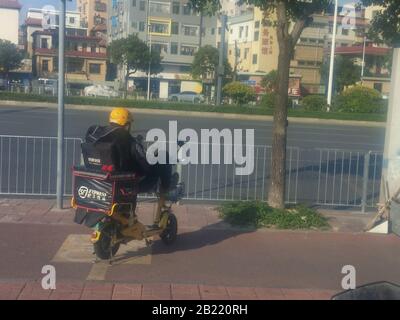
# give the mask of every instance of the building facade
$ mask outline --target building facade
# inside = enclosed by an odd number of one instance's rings
[[[257,74],[255,73],[266,74],[273,70],[277,69],[278,56],[279,50],[276,37],[276,33],[272,25],[271,21],[263,19],[263,12],[256,8],[249,13],[230,17],[228,23],[229,27],[228,38],[228,60],[231,65],[238,73],[243,75],[248,74]]]
[[[0,28],[0,39],[9,41],[17,45],[19,44],[19,13],[21,6],[17,0],[0,0],[0,19],[2,26],[6,26],[5,27]]]
[[[65,40],[65,66],[66,82],[89,84],[93,82],[101,82],[105,81],[107,56],[105,47],[101,45],[101,39],[94,37],[74,35],[67,35]],[[35,31],[32,36],[33,40],[32,50],[33,54],[32,63],[33,61],[33,72],[35,77],[40,78],[56,78],[58,71],[58,45],[57,41],[58,35],[58,30],[44,30],[42,31]]]
[[[149,1],[141,0],[112,0],[109,10],[109,18],[108,29],[109,41],[124,38],[131,34],[136,34],[154,50],[158,50],[163,58],[162,63],[163,71],[156,76],[152,76],[151,85],[152,96],[165,100],[169,95],[180,91],[182,82],[193,80],[190,74],[193,58],[200,45],[209,45],[216,46],[220,30],[217,25],[217,17],[204,16],[201,20],[200,14],[196,13],[187,1],[178,0],[174,1],[168,0]],[[139,70],[132,77],[135,87],[143,91],[147,91],[147,73]]]
[[[32,57],[33,37],[33,33],[37,31],[50,30],[54,30],[58,28],[59,22],[59,15],[58,11],[46,11],[42,9],[31,8],[27,10],[27,14],[24,25],[22,27],[23,31],[23,35],[26,48],[25,49],[30,57]],[[87,36],[87,30],[81,22],[80,16],[80,12],[66,11],[66,35],[72,35]]]
[[[108,4],[106,0],[77,0],[77,9],[80,14],[82,25],[88,29],[88,35],[100,37],[106,37],[107,33],[107,26],[108,14],[107,12]]]

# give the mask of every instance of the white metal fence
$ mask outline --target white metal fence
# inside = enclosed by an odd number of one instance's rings
[[[359,207],[363,209],[374,206],[378,201],[380,186],[382,166],[382,153],[332,149],[305,149],[291,147],[287,149],[286,190],[286,203],[304,203],[338,207]],[[0,195],[54,196],[56,192],[56,161],[57,139],[53,137],[17,136],[0,135]],[[255,146],[254,153],[254,170],[252,174],[245,176],[235,175],[235,164],[199,164],[191,164],[182,166],[182,179],[185,184],[184,199],[190,200],[209,201],[258,200],[265,201],[270,181],[271,153],[271,146]],[[80,138],[65,138],[65,195],[71,195],[72,174],[71,170],[73,166],[81,163]]]

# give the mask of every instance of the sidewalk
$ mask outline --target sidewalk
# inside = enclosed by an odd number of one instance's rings
[[[361,232],[366,219],[358,213],[324,212],[330,219],[333,229],[327,232],[309,231],[285,231],[264,229],[256,230],[233,228],[219,219],[214,206],[187,204],[173,207],[179,223],[179,241],[168,247],[156,240],[151,247],[132,241],[132,249],[123,247],[119,253],[122,257],[110,266],[105,262],[93,264],[92,247],[89,240],[90,229],[73,223],[73,209],[59,211],[54,209],[54,199],[20,199],[0,198],[0,238],[2,259],[0,259],[0,299],[195,299],[212,300],[235,299],[329,299],[341,290],[342,266],[353,265],[357,270],[357,285],[386,280],[395,283],[400,283],[400,260],[396,254],[400,249],[400,239],[393,235],[375,235]],[[43,276],[41,270],[44,265],[53,265],[57,271],[56,291],[42,290],[40,282]],[[152,223],[155,203],[139,203],[138,214],[143,223]]]
[[[65,281],[57,283],[55,290],[44,290],[39,282],[9,281],[0,281],[0,300],[328,300],[338,292],[332,290],[292,289],[237,287],[213,286],[203,285],[181,284],[154,284],[114,283]]]
[[[0,223],[21,223],[44,224],[73,224],[74,211],[70,206],[69,202],[65,201],[65,210],[60,211],[56,209],[54,200],[48,199],[22,199],[0,198]],[[237,229],[224,222],[218,217],[218,213],[215,209],[216,205],[184,204],[182,205],[174,205],[173,210],[178,219],[180,228],[191,229],[200,229],[206,227],[213,229]],[[361,233],[372,218],[375,213],[363,214],[356,212],[348,211],[320,210],[320,212],[328,218],[332,228],[330,232]],[[156,207],[155,203],[147,201],[143,201],[138,204],[137,213],[143,223],[148,224],[152,223]]]

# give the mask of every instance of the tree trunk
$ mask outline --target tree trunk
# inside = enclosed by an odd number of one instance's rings
[[[127,98],[128,88],[129,71],[129,70],[128,66],[126,71],[125,78],[125,83],[124,98],[125,99]]]
[[[286,170],[286,155],[287,133],[287,114],[288,92],[290,68],[290,63],[292,52],[292,44],[291,37],[288,32],[288,24],[286,16],[286,6],[282,4],[277,13],[278,17],[277,36],[279,45],[278,68],[278,84],[274,116],[272,148],[271,179],[268,196],[268,201],[269,205],[275,208],[284,208],[285,204]]]

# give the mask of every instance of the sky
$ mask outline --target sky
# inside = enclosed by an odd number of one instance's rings
[[[50,5],[54,6],[57,10],[59,10],[61,2],[60,0],[18,0],[19,2],[22,6],[22,8],[20,12],[20,25],[24,22],[26,17],[26,13],[29,8],[41,8],[45,6],[46,5]],[[72,11],[76,10],[76,0],[69,1],[67,0],[67,10],[71,10]]]

